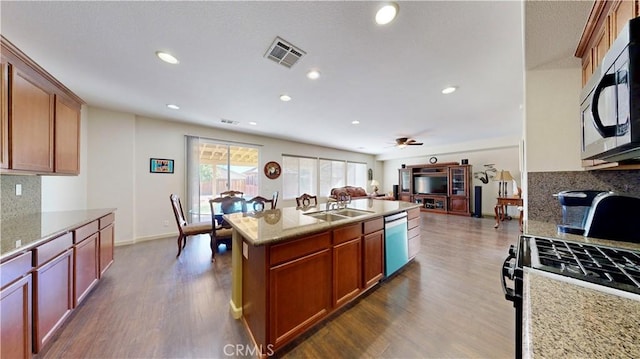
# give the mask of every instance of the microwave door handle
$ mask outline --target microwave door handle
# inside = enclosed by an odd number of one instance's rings
[[[617,85],[616,77],[616,73],[612,74],[606,74],[601,80],[598,84],[594,92],[592,101],[591,110],[594,124],[597,130],[603,138],[614,137],[616,136],[617,129],[616,125],[605,126],[603,124],[598,111],[598,103],[601,92],[607,87]]]

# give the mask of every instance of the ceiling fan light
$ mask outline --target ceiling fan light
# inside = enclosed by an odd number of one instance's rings
[[[380,25],[385,25],[393,21],[397,15],[398,11],[398,5],[395,3],[390,3],[381,7],[377,12],[375,18],[376,23]]]

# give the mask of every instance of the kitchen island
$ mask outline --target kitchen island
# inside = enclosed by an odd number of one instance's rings
[[[540,357],[640,357],[640,295],[593,284],[583,281],[526,267],[524,274],[523,299],[523,358]],[[583,243],[640,251],[640,243],[612,241],[557,232],[556,224],[534,221],[527,221],[525,228],[525,235],[546,237]]]
[[[232,275],[232,286],[231,311],[235,318],[243,320],[254,342],[264,355],[276,351],[322,320],[376,285],[384,276],[385,241],[383,217],[407,211],[409,226],[418,236],[409,236],[409,256],[419,247],[419,205],[406,202],[366,199],[350,201],[345,208],[333,208],[338,204],[324,204],[307,208],[290,207],[255,213],[237,213],[224,216],[233,228]]]

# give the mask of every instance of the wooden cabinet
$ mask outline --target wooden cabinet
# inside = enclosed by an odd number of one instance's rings
[[[409,201],[421,204],[424,211],[463,215],[470,215],[471,205],[470,185],[471,179],[470,174],[471,166],[467,164],[461,165],[455,162],[441,164],[419,165],[410,166],[404,169],[399,170],[401,174],[407,171],[410,175],[410,179],[408,180],[410,193],[405,194],[404,198],[409,197]]]
[[[274,245],[272,250],[271,263],[279,263],[281,259],[286,258],[285,262],[271,267],[269,271],[270,295],[269,321],[270,325],[270,337],[271,343],[278,347],[292,339],[324,316],[331,310],[332,282],[332,258],[330,244],[331,233],[326,232],[306,239],[302,239],[289,243]],[[304,243],[308,239],[312,243]]]
[[[74,237],[74,271],[75,277],[74,284],[74,306],[77,306],[86,296],[92,288],[96,285],[99,278],[99,244],[98,240],[99,236],[98,232],[99,224],[97,220],[75,230]]]
[[[73,236],[71,232],[52,240],[34,249],[34,263],[36,267],[34,274],[34,352],[38,353],[52,337],[54,332],[60,327],[73,308]]]
[[[333,230],[333,305],[337,307],[346,303],[357,296],[360,291],[362,279],[361,274],[362,267],[361,262],[361,246],[362,224],[358,223]]]
[[[409,260],[413,259],[419,253],[421,246],[421,220],[420,211],[417,209],[413,209],[408,211],[407,210],[408,228],[408,256]]]
[[[384,277],[384,234],[383,227],[384,223],[382,218],[378,218],[364,222],[363,229],[364,234],[362,244],[362,262],[363,282],[362,287],[366,289],[378,283]]]
[[[640,15],[639,8],[640,1],[636,0],[626,0],[604,1],[599,0],[595,1],[588,20],[574,55],[582,59],[582,83],[583,87],[587,83],[594,72],[601,63],[604,56],[628,21]]]
[[[12,65],[10,73],[10,86],[9,86],[11,106],[10,117],[10,139],[11,169],[31,171],[42,173],[53,173],[53,147],[54,93],[47,88],[46,81],[35,73],[26,71]]]
[[[56,97],[55,108],[55,172],[59,174],[68,174],[77,175],[80,171],[79,163],[80,143],[80,110],[77,105],[60,97]]]
[[[0,301],[0,358],[30,358],[32,350],[32,278],[31,274],[32,266],[31,251],[19,256],[0,265],[1,280]]]
[[[2,50],[2,119],[0,153],[2,161],[0,167],[6,173],[79,174],[79,140],[80,108],[83,102],[75,95],[2,36],[1,40]]]
[[[99,259],[100,277],[107,270],[114,260],[114,224],[115,216],[113,213],[99,219],[99,251],[100,255]]]
[[[403,168],[399,169],[399,173],[398,200],[409,202],[411,202],[412,186],[412,174],[410,168]]]

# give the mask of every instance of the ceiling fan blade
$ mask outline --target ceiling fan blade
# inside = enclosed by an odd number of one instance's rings
[[[423,145],[423,143],[413,142],[409,143],[406,144],[408,145]]]

